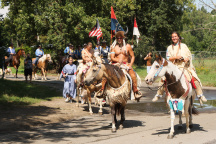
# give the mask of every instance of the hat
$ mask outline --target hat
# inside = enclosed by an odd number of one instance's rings
[[[120,37],[125,38],[125,36],[128,32],[128,28],[127,26],[127,31],[126,32],[124,31],[117,31],[117,27],[116,26],[115,32],[115,36],[116,38]]]
[[[67,46],[71,46],[73,44],[69,43],[68,42]]]
[[[115,35],[116,38],[121,37],[121,38],[125,38],[124,31],[118,31]]]
[[[103,39],[102,43],[106,43],[108,41],[104,40]]]
[[[85,44],[84,42],[83,47],[87,46],[86,42]]]

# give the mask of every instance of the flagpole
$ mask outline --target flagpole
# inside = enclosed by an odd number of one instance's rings
[[[112,45],[112,31],[111,29],[111,34],[110,45]]]
[[[133,46],[133,42],[134,36],[133,34],[132,40],[132,44]]]

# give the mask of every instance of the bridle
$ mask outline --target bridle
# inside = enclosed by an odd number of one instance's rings
[[[182,71],[182,73],[178,80],[174,82],[169,84],[165,84],[165,82],[159,87],[158,87],[157,91],[158,90],[165,85],[167,87],[168,86],[176,83],[179,82],[184,72],[186,64],[185,66],[184,64],[184,67]],[[155,79],[158,75],[162,69],[164,65],[165,60],[163,57],[163,62],[158,70],[155,74],[154,77],[154,81]],[[149,89],[153,91],[149,86],[148,87]]]

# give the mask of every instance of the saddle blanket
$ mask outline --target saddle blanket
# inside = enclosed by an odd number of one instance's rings
[[[182,111],[184,107],[184,100],[182,99],[170,99],[169,102],[170,109],[174,110],[175,111]]]

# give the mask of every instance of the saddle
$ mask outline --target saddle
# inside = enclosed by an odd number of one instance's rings
[[[129,68],[125,65],[121,65],[120,67],[123,71],[126,76],[130,82],[131,90],[130,94],[131,100],[135,100],[135,96],[133,90],[132,79],[128,72],[126,70]],[[135,71],[137,82],[137,89],[140,90],[140,88],[139,88],[141,85],[141,79],[137,73]]]

